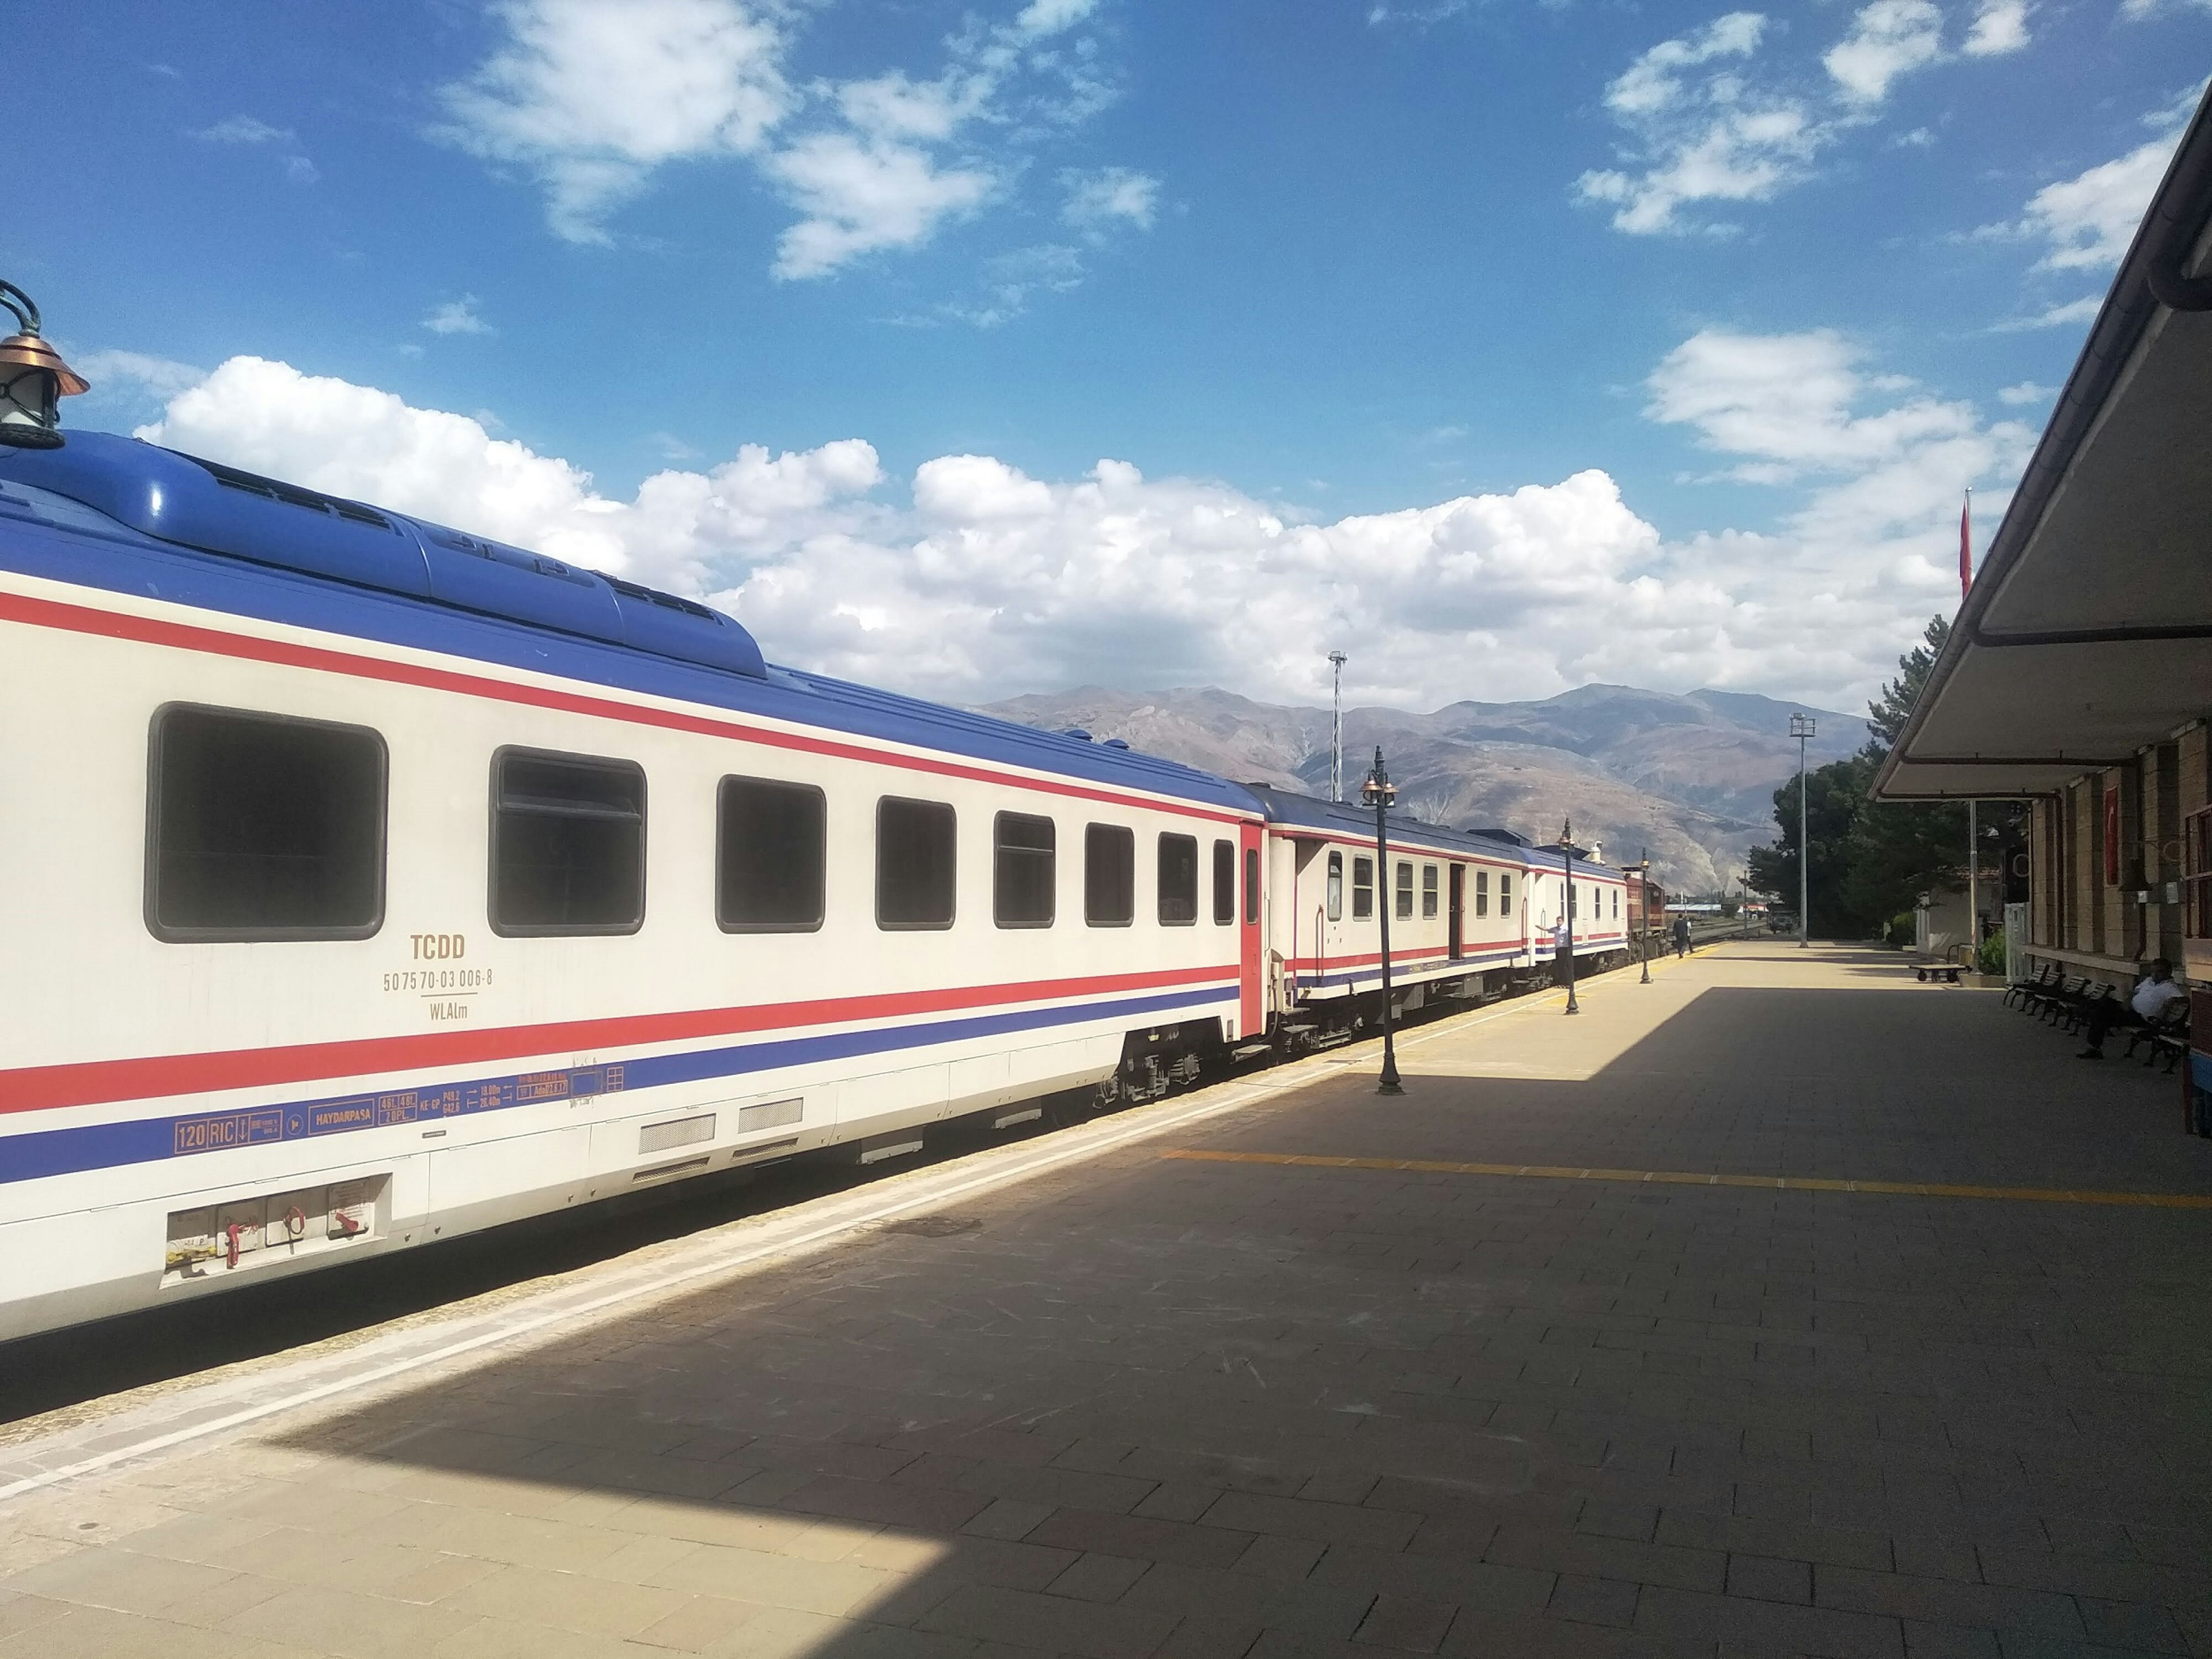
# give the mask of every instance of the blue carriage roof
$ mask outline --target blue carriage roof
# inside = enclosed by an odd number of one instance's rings
[[[1509,832],[1458,830],[1393,814],[1389,821],[1391,845],[1449,854],[1490,858],[1517,865],[1544,866],[1548,853],[1552,867],[1558,865],[1556,849],[1540,848]],[[1372,810],[1350,802],[1335,803],[1255,783],[1245,786],[1261,802],[1270,823],[1323,832],[1332,836],[1360,842],[1371,842],[1376,826]],[[1604,868],[1595,861],[1577,859],[1577,866]]]
[[[1207,804],[1257,816],[1260,805],[1243,786],[1157,757],[766,663],[751,635],[734,620],[701,604],[389,510],[316,492],[109,434],[72,431],[61,450],[0,449],[0,566],[57,580],[483,661]]]

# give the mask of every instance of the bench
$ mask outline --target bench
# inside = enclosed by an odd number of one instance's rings
[[[2131,1029],[2123,1059],[2132,1058],[2139,1045],[2148,1048],[2142,1064],[2147,1068],[2162,1057],[2166,1060],[2165,1071],[2171,1075],[2189,1052],[2190,1020],[2187,1000],[2177,999],[2152,1020]]]
[[[2011,981],[2002,1000],[2004,1006],[2016,1006],[2028,1012],[2045,993],[2055,989],[2063,978],[2063,969],[2057,963],[2046,962],[2027,978]]]

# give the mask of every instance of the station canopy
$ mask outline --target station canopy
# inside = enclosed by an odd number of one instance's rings
[[[2212,276],[2208,276],[2207,219],[2212,205],[2212,92],[2187,128],[1903,735],[1875,780],[1875,793],[1887,799],[2021,797],[2050,793],[2083,773],[2120,763],[2212,708]]]

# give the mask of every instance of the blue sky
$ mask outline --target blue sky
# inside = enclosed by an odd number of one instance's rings
[[[47,9],[10,52],[58,96],[0,235],[0,272],[31,289],[97,386],[68,414],[464,523],[713,595],[754,624],[772,655],[948,696],[983,696],[1094,679],[1310,696],[1341,642],[1360,693],[1409,702],[1547,694],[1592,678],[1729,685],[1841,703],[1864,695],[1931,611],[1949,608],[1958,492],[1976,485],[1984,540],[2200,82],[2212,10],[2188,1],[1877,0],[1759,14],[1709,6],[1345,0],[1140,7],[1125,1],[532,0],[186,8],[93,3]]]

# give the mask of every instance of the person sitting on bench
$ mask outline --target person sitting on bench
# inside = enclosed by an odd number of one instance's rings
[[[2108,995],[2089,1004],[2085,1018],[2085,1048],[2076,1056],[2081,1060],[2102,1060],[2102,1044],[2109,1030],[2116,1026],[2139,1026],[2151,1023],[2174,1001],[2186,994],[2172,980],[2170,962],[2163,957],[2154,959],[2125,1004]]]

